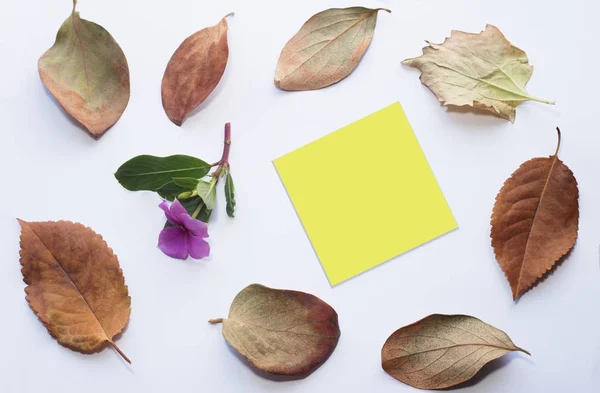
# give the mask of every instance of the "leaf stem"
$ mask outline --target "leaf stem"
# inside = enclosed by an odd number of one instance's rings
[[[221,159],[218,163],[218,167],[212,175],[213,177],[218,179],[222,173],[223,170],[225,169],[229,170],[230,166],[229,165],[229,156],[231,144],[231,124],[226,122],[224,133],[224,147]]]
[[[208,322],[212,324],[218,324],[223,322],[225,320],[222,318],[219,318],[215,319],[210,319]]]
[[[531,96],[526,95],[528,96],[526,97],[530,99],[530,100],[542,103],[553,105],[555,105],[556,102],[551,100],[547,100],[541,99]]]
[[[555,156],[557,156],[561,145],[561,132],[559,128],[560,127],[556,127],[556,128],[558,135],[558,141],[556,151],[554,155]]]
[[[109,341],[110,344],[119,354],[127,363],[132,364],[131,360],[129,359],[113,341]]]
[[[392,12],[390,9],[382,8],[376,8],[375,11],[385,11],[389,13],[393,13]]]
[[[196,209],[190,217],[195,219],[199,214],[201,210],[204,205],[204,203],[202,200]]]

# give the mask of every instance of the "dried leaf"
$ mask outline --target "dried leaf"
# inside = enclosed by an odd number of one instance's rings
[[[376,26],[378,11],[392,12],[386,9],[371,9],[360,7],[353,7],[341,9],[330,9],[320,12],[309,19],[292,39],[286,44],[281,53],[275,74],[275,85],[284,90],[296,91],[301,90],[314,90],[324,88],[340,81],[350,75],[357,66],[372,40]]]
[[[165,71],[162,82],[162,102],[167,115],[174,124],[180,126],[188,114],[203,102],[217,86],[223,75],[228,61],[229,51],[227,38],[228,26],[226,19],[230,14],[222,19],[217,25],[200,30],[183,41],[171,58]]]
[[[337,314],[333,308],[315,296],[303,292],[273,289],[257,284],[252,284],[241,291],[235,298],[231,306],[228,319],[216,319],[208,322],[215,323],[223,323],[223,336],[230,345],[253,365],[259,369],[270,374],[303,377],[308,375],[324,363],[336,347],[340,334]]]
[[[80,18],[75,9],[77,1],[73,0],[73,13],[63,24],[58,32],[55,44],[39,60],[39,71],[42,82],[65,110],[70,115],[83,125],[93,137],[98,138],[117,122],[127,106],[130,95],[130,81],[128,64],[123,52],[112,36],[102,27],[92,22]]]
[[[389,374],[400,381],[420,389],[441,389],[451,387],[469,380],[487,363],[513,351],[529,352],[514,345],[506,333],[473,317],[465,315],[448,315],[434,314],[394,332],[387,340],[382,349],[382,367]]]
[[[451,37],[446,39],[443,44],[426,43],[430,46],[423,48],[423,55],[417,58],[403,60],[404,64],[417,68],[422,72],[420,79],[436,96],[443,105],[462,106],[469,106],[491,112],[500,117],[515,122],[516,106],[525,101],[531,100],[554,105],[553,101],[542,100],[531,96],[525,91],[525,86],[533,74],[533,66],[528,65],[528,59],[525,52],[511,44],[495,26],[487,25],[485,30],[477,35],[460,31],[452,31]]]
[[[81,224],[63,221],[55,222],[27,222],[19,220],[22,228],[20,259],[24,280],[27,285],[25,290],[28,303],[52,336],[56,338],[60,344],[77,351],[88,353],[99,351],[107,345],[114,347],[125,360],[131,362],[114,343],[115,337],[120,334],[128,323],[130,312],[130,298],[118,260],[101,236]]]
[[[577,182],[572,172],[557,156],[560,145],[560,132],[557,128],[559,138],[556,153],[548,158],[534,158],[521,165],[504,184],[496,199],[491,220],[491,232],[492,244],[498,262],[509,282],[515,300],[530,288],[553,267],[558,260],[569,252],[574,245],[578,234],[578,225],[579,215]]]

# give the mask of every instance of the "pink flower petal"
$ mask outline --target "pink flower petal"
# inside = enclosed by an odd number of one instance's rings
[[[183,228],[179,227],[166,227],[160,232],[159,238],[158,247],[167,255],[173,258],[182,259],[186,259],[188,256],[188,238],[189,236]]]
[[[179,219],[183,227],[187,229],[192,235],[197,236],[204,238],[209,237],[208,232],[208,228],[207,224],[199,220],[193,218],[186,213],[179,216]]]
[[[187,211],[180,202],[179,202],[176,198],[172,204],[171,202],[170,209],[170,213],[172,217],[176,220],[179,225],[182,225],[180,218],[181,215],[184,214],[189,216],[189,213]]]
[[[189,252],[191,257],[195,259],[201,259],[206,257],[210,255],[210,246],[205,240],[200,237],[193,236],[189,236],[188,241],[189,239]]]
[[[171,214],[169,210],[169,206],[167,202],[163,200],[159,205],[159,209],[160,207],[164,212],[167,219],[170,224],[175,225],[179,225],[179,223]]]

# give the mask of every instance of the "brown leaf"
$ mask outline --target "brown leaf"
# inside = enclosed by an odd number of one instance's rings
[[[559,138],[556,153],[548,158],[534,158],[521,165],[504,184],[496,199],[491,220],[491,239],[496,257],[510,284],[514,301],[530,288],[553,267],[558,260],[569,252],[574,245],[578,234],[578,221],[579,217],[578,200],[579,193],[576,179],[570,169],[558,158],[560,143],[560,132],[557,128]]]
[[[531,100],[554,105],[553,101],[539,99],[528,94],[525,87],[533,72],[533,67],[529,63],[526,53],[509,42],[497,27],[488,24],[485,30],[477,35],[456,30],[441,44],[428,43],[427,47],[423,48],[423,56],[406,60],[402,62],[421,71],[421,82],[429,88],[443,105],[466,106],[490,112],[514,123],[516,112],[516,107],[523,102]]]
[[[26,222],[19,219],[22,228],[20,259],[24,280],[27,285],[25,290],[28,303],[52,336],[56,338],[60,344],[77,351],[88,353],[99,351],[107,345],[113,346],[126,361],[131,362],[114,343],[115,336],[122,332],[128,322],[130,313],[130,299],[117,258],[101,237],[92,230],[80,224],[65,221],[53,222]]]
[[[79,13],[75,11],[76,1],[74,1],[72,14],[63,24],[58,32],[55,44],[39,60],[38,66],[42,82],[65,110],[70,115],[83,125],[93,137],[98,138],[117,122],[127,106],[130,95],[130,82],[128,65],[124,53],[111,35],[102,27],[92,22],[80,18]]]
[[[228,26],[226,18],[234,14],[228,14],[217,25],[200,30],[183,41],[171,58],[165,71],[162,82],[162,102],[167,115],[174,124],[180,126],[188,114],[203,102],[217,86],[223,75],[228,61],[229,51],[227,38]]]
[[[257,284],[252,284],[241,291],[235,298],[230,308],[229,318],[210,320],[211,323],[223,323],[223,336],[230,345],[253,365],[259,369],[270,374],[300,377],[306,376],[315,370],[326,361],[336,347],[340,334],[337,314],[333,308],[315,296],[303,292],[273,289]]]
[[[362,57],[372,41],[377,21],[378,11],[392,12],[386,9],[372,9],[361,7],[351,7],[342,9],[329,9],[316,14],[307,21],[298,32],[284,47],[279,58],[275,75],[275,85],[282,89],[291,91],[320,89],[336,83],[350,75],[358,65]]]
[[[396,331],[387,339],[382,349],[382,367],[391,376],[411,386],[421,389],[441,389],[451,387],[469,380],[487,363],[512,351],[528,352],[514,345],[506,333],[473,317],[465,315],[448,315],[434,314]]]

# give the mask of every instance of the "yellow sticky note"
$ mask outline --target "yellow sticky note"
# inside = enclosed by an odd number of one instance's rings
[[[396,103],[275,160],[275,166],[331,284],[335,285],[456,228],[457,224],[413,132],[400,104]]]

